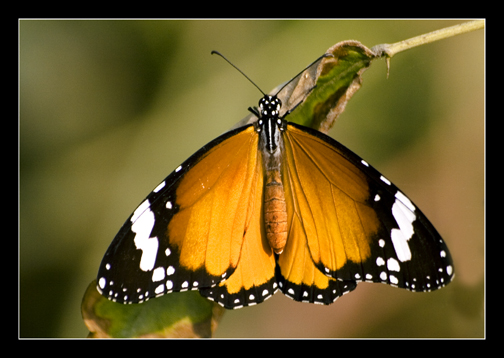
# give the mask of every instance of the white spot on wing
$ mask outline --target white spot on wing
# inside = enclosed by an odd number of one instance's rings
[[[152,281],[155,282],[162,281],[165,277],[165,270],[163,267],[159,267],[153,270]]]
[[[392,229],[391,234],[391,239],[397,256],[400,261],[403,262],[411,260],[411,252],[409,248],[408,241],[400,230],[396,229]]]
[[[398,191],[396,195],[396,199],[392,207],[392,213],[400,229],[391,229],[391,237],[397,256],[401,262],[407,261],[411,259],[411,253],[408,242],[414,234],[414,229],[412,224],[416,218],[414,211],[414,207],[410,201],[403,194]]]
[[[131,218],[131,222],[134,223],[142,214],[146,209],[150,208],[150,204],[148,200],[146,200],[140,204],[134,212]]]
[[[401,191],[397,191],[395,197],[405,205],[408,207],[411,212],[415,212],[415,207],[412,203]]]
[[[392,284],[396,285],[398,284],[398,280],[397,277],[396,277],[392,275],[391,276],[390,274],[389,279],[391,283]]]
[[[146,199],[134,213],[131,220],[133,223],[131,229],[136,234],[134,240],[137,249],[143,250],[140,262],[140,270],[147,271],[153,270],[159,245],[157,237],[149,238],[150,235],[154,226],[155,220],[154,213],[149,208],[149,203]]]
[[[106,279],[102,277],[101,277],[98,282],[99,287],[102,289],[104,289],[106,284]]]
[[[393,258],[389,258],[387,261],[387,267],[389,271],[394,271],[398,272],[400,271],[400,267],[398,261]]]
[[[164,181],[160,183],[160,184],[152,191],[156,193],[158,192],[165,186],[165,182]]]
[[[385,184],[390,185],[391,185],[391,183],[388,179],[383,176],[380,176],[380,180],[382,180]]]

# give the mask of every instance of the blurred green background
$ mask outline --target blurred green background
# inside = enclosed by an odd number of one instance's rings
[[[145,20],[141,21],[23,20],[19,21],[20,84],[20,225],[19,320],[21,337],[85,337],[88,332],[80,316],[80,305],[85,289],[95,277],[101,258],[119,228],[142,199],[166,176],[186,158],[248,114],[246,107],[256,105],[261,93],[221,58],[209,55],[212,49],[223,53],[266,91],[289,79],[335,43],[353,38],[368,46],[398,41],[464,21],[409,20],[405,21],[310,20],[290,21],[232,20]],[[483,337],[484,329],[484,31],[480,30],[403,52],[392,59],[389,80],[384,60],[375,61],[364,74],[363,88],[353,97],[331,131],[332,136],[364,158],[402,189],[425,213],[445,239],[455,260],[456,280],[445,289],[427,294],[410,292],[377,284],[360,284],[356,290],[328,307],[297,303],[279,293],[261,305],[224,313],[216,337]]]

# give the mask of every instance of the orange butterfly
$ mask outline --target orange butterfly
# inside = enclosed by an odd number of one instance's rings
[[[379,282],[415,291],[428,291],[441,288],[452,280],[454,274],[452,260],[447,247],[434,227],[415,205],[395,186],[366,162],[332,138],[315,130],[289,122],[280,116],[281,102],[276,95],[265,95],[259,102],[259,109],[249,109],[259,118],[255,122],[227,132],[204,146],[181,165],[156,187],[130,216],[112,242],[102,261],[97,278],[99,292],[113,301],[124,303],[139,303],[167,293],[198,289],[202,295],[227,308],[238,308],[263,302],[279,289],[287,296],[297,301],[330,304],[342,295],[355,289],[358,281]]]

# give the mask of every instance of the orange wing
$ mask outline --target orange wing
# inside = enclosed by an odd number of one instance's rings
[[[289,230],[287,242],[284,253],[278,257],[277,275],[280,287],[285,294],[300,301],[309,296],[309,302],[330,303],[343,294],[354,289],[359,281],[381,282],[415,291],[426,291],[442,287],[451,280],[453,273],[452,261],[446,246],[436,230],[415,205],[391,183],[359,157],[333,139],[315,130],[289,123],[284,133],[283,177],[288,216]]]
[[[352,220],[360,222],[360,209],[373,217],[373,212],[359,207],[359,201],[365,202],[365,179],[362,174],[353,172],[346,161],[339,163],[332,147],[310,134],[300,130],[289,124],[284,136],[283,179],[288,214],[289,232],[285,250],[278,258],[278,279],[281,289],[286,295],[299,301],[329,304],[342,295],[356,288],[356,282],[349,277],[338,281],[329,277],[319,269],[320,263],[330,263],[333,271],[345,264],[349,257],[356,259],[370,253],[365,246],[361,251],[359,239],[365,243],[365,237],[372,234],[360,232],[355,223],[348,222]]]
[[[243,204],[247,206],[247,215],[246,224],[243,229],[241,250],[239,254],[239,261],[234,271],[228,279],[222,282],[217,286],[209,288],[200,289],[200,293],[204,296],[215,301],[225,307],[235,309],[260,303],[274,294],[278,287],[274,276],[275,270],[275,261],[273,253],[266,239],[263,214],[263,189],[264,185],[263,172],[263,167],[259,152],[255,143],[253,156],[257,155],[256,165],[248,198],[244,198]],[[218,246],[213,254],[219,254]]]
[[[98,275],[98,288],[103,294],[116,301],[126,303],[143,301],[149,298],[171,292],[199,289],[202,295],[214,300],[229,308],[260,302],[275,292],[274,265],[274,257],[265,240],[262,215],[263,170],[258,145],[258,136],[252,125],[228,132],[202,148],[165,179],[143,202],[123,226],[106,253]]]
[[[331,271],[340,270],[348,261],[363,262],[370,256],[370,245],[373,235],[377,233],[380,225],[376,212],[366,204],[369,194],[369,186],[365,175],[332,146],[318,138],[293,126],[289,126],[285,136],[286,140],[287,177],[293,194],[294,212],[302,221],[304,231],[310,255],[316,264],[321,263]],[[340,277],[344,279],[353,279],[350,277]]]

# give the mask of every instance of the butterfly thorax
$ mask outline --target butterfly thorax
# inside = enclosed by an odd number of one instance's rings
[[[265,174],[264,179],[264,218],[266,234],[270,246],[278,255],[282,252],[285,246],[287,238],[287,214],[284,189],[281,174],[281,162],[283,147],[283,141],[281,132],[285,130],[286,121],[279,117],[279,113],[281,106],[281,101],[275,96],[265,95],[259,102],[259,112],[260,116],[256,124],[256,130],[260,135],[260,139],[259,144],[262,155]]]

